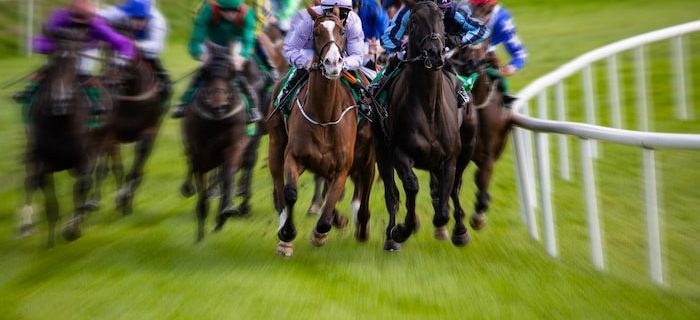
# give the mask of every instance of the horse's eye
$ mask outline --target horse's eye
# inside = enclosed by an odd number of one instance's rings
[[[313,32],[314,37],[316,37],[320,36],[320,32],[316,31]]]

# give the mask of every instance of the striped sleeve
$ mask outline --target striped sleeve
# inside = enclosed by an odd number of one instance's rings
[[[381,38],[381,44],[385,49],[387,53],[395,53],[401,50],[402,44],[402,39],[406,31],[406,27],[408,23],[410,16],[410,9],[407,7],[405,7],[395,15],[391,21],[388,28],[385,31]]]
[[[505,10],[502,10],[503,14],[500,15],[494,27],[494,36],[499,42],[503,42],[507,52],[511,55],[511,60],[509,64],[519,70],[524,66],[527,58],[527,54],[525,48],[516,33],[516,28],[512,18]]]
[[[462,39],[462,45],[477,44],[485,40],[489,37],[490,33],[487,26],[477,19],[470,16],[469,15],[465,16],[463,11],[457,11],[454,16],[455,22],[462,27],[462,29],[465,33]]]

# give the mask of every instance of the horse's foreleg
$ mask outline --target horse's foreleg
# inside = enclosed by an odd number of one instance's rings
[[[297,182],[301,171],[301,167],[292,156],[285,156],[284,165],[284,169],[285,183],[282,191],[284,202],[286,206],[282,212],[280,218],[280,228],[278,232],[278,236],[281,241],[290,242],[296,238],[296,232],[293,220],[293,209],[298,197]]]
[[[381,177],[384,182],[385,196],[385,203],[389,217],[389,222],[385,231],[385,237],[384,250],[392,252],[400,250],[401,246],[398,242],[394,241],[391,236],[391,231],[396,225],[396,214],[398,210],[399,196],[399,192],[394,179],[394,169],[391,157],[386,150],[382,150],[378,146],[377,151],[377,166]]]
[[[120,145],[115,143],[111,148],[110,153],[112,172],[115,178],[116,190],[116,194],[115,198],[116,206],[117,210],[122,210],[124,197],[122,193],[125,187],[124,184],[124,167],[122,162],[121,153],[121,149]]]
[[[66,240],[71,241],[78,239],[81,235],[81,225],[84,219],[87,198],[89,191],[91,182],[91,178],[90,176],[91,170],[86,167],[78,169],[76,173],[77,178],[75,183],[73,192],[74,210],[73,216],[67,221],[63,229],[63,235]]]
[[[108,173],[108,166],[107,162],[106,155],[96,155],[94,161],[95,163],[94,168],[94,172],[95,180],[92,187],[92,193],[88,199],[85,204],[86,210],[95,211],[99,209],[101,198],[101,188],[102,184]]]
[[[327,185],[324,184],[325,180],[322,176],[318,175],[314,175],[314,192],[311,204],[307,211],[307,215],[310,216],[316,215],[320,215],[323,203],[324,196],[327,191]]]
[[[35,228],[33,220],[34,220],[34,207],[32,202],[33,194],[37,187],[37,178],[31,169],[32,165],[28,165],[26,171],[25,186],[25,202],[21,210],[20,215],[19,233],[21,237],[26,237],[32,235],[34,232]]]
[[[335,207],[343,192],[348,175],[348,171],[342,171],[329,181],[329,186],[324,205],[323,206],[321,216],[312,235],[311,240],[312,244],[316,246],[323,246],[327,239],[328,234],[334,222],[336,212]]]
[[[356,192],[357,195],[353,197],[352,205],[356,226],[355,238],[359,241],[368,241],[370,234],[370,216],[369,203],[371,191],[375,173],[374,168],[374,164],[373,164],[358,174],[358,178],[356,181],[355,189],[360,192]]]
[[[400,224],[391,230],[391,236],[393,240],[400,243],[404,242],[409,238],[411,234],[417,230],[417,218],[415,210],[416,202],[416,196],[419,190],[419,185],[417,177],[413,171],[413,163],[411,159],[397,151],[395,157],[398,161],[395,163],[397,172],[402,182],[406,196],[406,202],[407,214],[403,224]]]
[[[127,177],[127,182],[123,191],[119,191],[124,195],[124,205],[122,208],[122,212],[126,215],[131,213],[134,193],[141,182],[146,161],[151,153],[154,143],[155,137],[155,133],[148,133],[135,145],[135,156],[133,165]]]
[[[219,206],[219,211],[216,224],[214,231],[220,231],[228,218],[235,214],[235,209],[233,206],[231,198],[232,194],[232,178],[234,170],[233,166],[228,161],[218,170],[221,189],[221,194]]]
[[[241,170],[239,177],[236,195],[242,198],[241,203],[239,206],[239,210],[241,214],[247,214],[250,210],[249,203],[251,195],[251,185],[253,173],[258,157],[258,149],[262,138],[259,134],[251,138],[242,155]]]
[[[479,165],[478,169],[475,175],[475,182],[478,189],[476,197],[475,211],[470,220],[470,224],[474,230],[481,230],[486,224],[486,218],[485,214],[489,207],[490,195],[488,191],[492,174],[493,166],[495,162],[493,158],[489,157]]]
[[[470,157],[461,157],[457,161],[453,186],[451,192],[451,196],[454,206],[454,211],[453,215],[455,219],[455,226],[452,235],[452,241],[455,246],[464,246],[471,240],[467,229],[463,222],[464,220],[465,214],[459,198],[462,182],[462,175],[470,161]]]
[[[196,188],[198,193],[198,199],[196,209],[196,213],[198,222],[197,235],[196,241],[199,242],[203,239],[204,235],[205,222],[208,211],[208,203],[206,183],[206,175],[202,173],[195,173],[194,175]]]
[[[38,177],[38,184],[42,189],[44,194],[46,215],[49,228],[48,235],[48,239],[47,243],[49,248],[53,247],[54,243],[56,225],[59,218],[59,207],[55,192],[53,177],[51,174],[41,173]]]
[[[190,197],[196,193],[196,190],[194,185],[193,184],[193,173],[191,164],[188,159],[188,170],[185,179],[182,184],[180,188],[180,190],[181,194],[185,197]]]

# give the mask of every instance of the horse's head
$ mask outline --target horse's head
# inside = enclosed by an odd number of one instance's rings
[[[479,44],[466,46],[459,49],[450,59],[450,63],[455,66],[460,73],[464,74],[468,74],[476,72],[480,73],[484,66],[488,65],[487,58],[489,56],[488,47],[488,40]]]
[[[444,66],[445,60],[443,56],[443,52],[445,47],[444,35],[443,12],[433,1],[419,1],[414,3],[407,3],[411,10],[410,20],[407,28],[409,37],[408,54],[409,59],[421,60],[427,69],[438,70]]]
[[[66,115],[74,112],[74,108],[77,96],[78,87],[76,77],[79,58],[79,52],[83,47],[87,34],[87,30],[83,28],[63,28],[46,33],[53,40],[55,45],[54,51],[49,57],[49,66],[46,73],[49,103],[44,105],[50,105],[51,109],[42,111],[42,112],[53,115]]]
[[[325,13],[319,15],[310,7],[306,9],[314,20],[313,35],[313,42],[315,55],[313,64],[311,69],[316,70],[320,69],[326,78],[332,80],[338,79],[341,75],[343,68],[343,54],[345,51],[345,33],[343,25],[339,17],[340,11],[337,5],[333,9],[332,14]]]
[[[197,110],[202,114],[209,118],[218,119],[226,118],[235,107],[234,102],[236,99],[236,92],[232,87],[230,83],[234,76],[234,71],[231,62],[229,47],[222,47],[212,44],[208,44],[208,50],[210,57],[208,61],[202,68],[205,81],[205,85],[200,89],[197,95]]]

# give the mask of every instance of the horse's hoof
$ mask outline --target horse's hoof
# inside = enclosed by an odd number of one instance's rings
[[[276,254],[283,257],[291,257],[293,254],[294,249],[293,244],[294,243],[290,242],[280,241],[278,245],[276,250]]]
[[[467,245],[470,241],[470,237],[468,231],[465,230],[463,234],[458,234],[457,232],[453,232],[452,238],[451,239],[453,244],[457,247],[463,247]]]
[[[312,203],[307,212],[307,216],[317,216],[321,215],[321,205],[320,205],[316,203]]]
[[[475,213],[471,216],[470,221],[470,226],[475,230],[479,230],[483,229],[486,225],[486,215],[483,213]]]
[[[132,197],[131,199],[132,195],[129,191],[124,190],[120,190],[117,195],[115,200],[116,202],[116,206],[117,210],[121,211],[124,216],[131,214],[132,210],[131,205]]]
[[[408,238],[408,236],[405,236],[404,233],[405,228],[401,225],[395,225],[390,231],[391,240],[401,243],[405,242]]]
[[[348,218],[343,215],[339,214],[340,213],[335,212],[334,216],[333,225],[335,227],[338,229],[344,229],[348,224]]]
[[[216,233],[217,232],[221,231],[227,219],[228,218],[221,215],[223,214],[219,214],[217,217],[216,225],[212,231]]]
[[[290,243],[295,239],[297,234],[295,229],[287,230],[283,228],[278,231],[278,238],[279,238],[281,242],[286,242]]]
[[[448,230],[446,226],[442,226],[440,227],[436,227],[434,231],[434,236],[436,240],[446,240],[449,238],[449,234]]]
[[[324,246],[327,241],[328,235],[328,233],[318,233],[315,229],[312,233],[311,238],[311,244],[315,246],[316,247],[320,247]]]
[[[99,200],[95,199],[89,199],[91,200],[87,200],[83,206],[83,209],[92,212],[99,210],[100,207]]]
[[[234,216],[243,217],[247,217],[250,213],[250,205],[245,202],[238,206],[237,210],[238,212],[238,214]]]
[[[180,191],[183,196],[187,198],[188,198],[192,196],[196,193],[196,190],[194,186],[190,183],[183,183],[180,188]]]
[[[389,239],[387,239],[384,244],[384,250],[388,252],[396,252],[400,251],[401,247],[401,244]]]
[[[65,240],[70,241],[68,242],[74,241],[81,237],[81,232],[80,228],[79,223],[75,218],[71,218],[64,226],[62,230],[62,234]]]
[[[369,238],[370,231],[369,224],[366,224],[364,228],[360,225],[356,225],[355,233],[355,237],[357,241],[362,242],[366,242]]]
[[[35,232],[35,226],[32,224],[24,224],[19,227],[19,236],[20,238],[24,238],[32,236]]]

